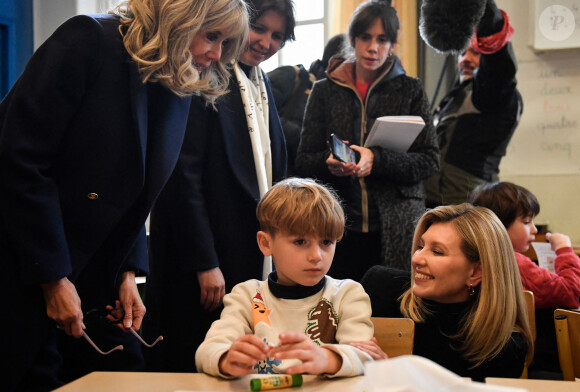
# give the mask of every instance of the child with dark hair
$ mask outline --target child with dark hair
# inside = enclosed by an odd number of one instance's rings
[[[536,308],[551,308],[555,307],[578,308],[580,293],[580,258],[575,254],[568,236],[558,233],[548,233],[546,237],[557,256],[554,261],[555,274],[540,267],[529,258],[522,253],[527,251],[537,232],[533,219],[540,212],[540,207],[536,197],[527,189],[518,185],[508,182],[484,183],[473,190],[470,199],[470,203],[491,209],[498,217],[506,228],[514,248],[524,289],[533,291]]]
[[[323,186],[310,179],[291,178],[278,183],[267,192],[258,205],[257,214],[261,229],[257,234],[258,245],[265,256],[272,256],[276,269],[265,281],[251,280],[239,284],[223,298],[225,307],[219,319],[213,323],[204,341],[195,354],[198,371],[222,377],[236,377],[252,373],[302,373],[334,376],[353,376],[362,374],[366,360],[372,360],[371,355],[348,344],[355,341],[369,341],[373,335],[370,300],[360,284],[351,280],[337,280],[326,275],[332,263],[336,244],[342,237],[345,223],[343,210],[335,194]]]

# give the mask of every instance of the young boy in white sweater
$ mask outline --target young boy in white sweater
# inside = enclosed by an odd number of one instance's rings
[[[254,373],[298,373],[323,375],[331,377],[361,375],[364,371],[364,362],[372,359],[370,355],[350,345],[351,342],[371,340],[373,333],[370,300],[360,284],[351,280],[337,280],[325,275],[331,266],[337,241],[342,238],[345,221],[343,210],[335,194],[323,186],[310,179],[289,178],[276,184],[264,196],[257,208],[257,215],[262,230],[257,233],[258,245],[265,256],[273,256],[275,270],[266,281],[251,280],[237,285],[224,298],[224,309],[219,320],[214,322],[196,353],[197,371],[228,378]]]

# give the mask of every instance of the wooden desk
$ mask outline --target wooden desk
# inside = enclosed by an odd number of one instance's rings
[[[550,380],[528,379],[493,378],[486,378],[486,383],[510,387],[514,387],[527,389],[530,392],[544,392],[548,391],[557,392],[576,392],[580,391],[580,382],[564,381]]]
[[[203,374],[195,373],[159,373],[137,372],[94,372],[55,390],[59,392],[162,392],[187,391],[249,391],[249,376],[231,380],[224,380]],[[322,379],[315,376],[305,375],[303,385],[298,388],[287,388],[282,391],[295,392],[344,392],[362,392],[365,388],[365,381],[363,376],[349,378],[327,379]],[[526,389],[530,392],[543,392],[547,391],[560,392],[580,392],[580,382],[525,379],[487,378],[486,383]]]
[[[184,391],[249,391],[249,376],[231,380],[224,380],[204,374],[196,373],[111,372],[94,372],[55,390],[60,392],[171,392],[179,390]],[[322,379],[315,376],[305,375],[303,385],[297,388],[287,388],[281,390],[290,392],[336,392],[347,391],[362,392],[364,388],[364,377],[341,378],[333,379]]]

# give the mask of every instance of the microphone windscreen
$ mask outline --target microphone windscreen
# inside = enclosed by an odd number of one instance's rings
[[[443,53],[461,53],[466,49],[477,25],[481,18],[485,10],[486,0],[422,0],[419,26],[420,34],[424,41],[430,46],[436,50]]]

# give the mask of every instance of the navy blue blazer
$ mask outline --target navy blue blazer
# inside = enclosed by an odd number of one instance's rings
[[[145,248],[136,249],[132,246],[140,235],[140,246],[145,246],[143,224],[154,199],[169,176],[175,164],[182,142],[190,99],[183,99],[158,85],[152,88],[142,83],[135,64],[131,62],[123,46],[118,17],[110,15],[76,16],[65,23],[36,51],[22,75],[0,106],[0,214],[2,237],[8,237],[0,250],[3,261],[8,250],[17,259],[19,279],[27,283],[44,283],[68,276],[73,280],[99,253],[111,270],[112,283],[119,268],[147,271]],[[148,90],[155,91],[154,101],[164,106],[156,110],[163,115],[155,121],[157,144],[148,146]],[[154,157],[156,163],[146,166],[146,154]],[[146,178],[150,186],[143,194]],[[117,249],[102,249],[105,244]]]
[[[217,113],[195,98],[191,106],[184,143],[176,169],[153,209],[151,221],[152,263],[171,267],[172,274],[181,271],[200,271],[219,266],[224,274],[228,288],[237,283],[250,278],[261,278],[262,256],[256,244],[256,233],[259,229],[255,211],[260,197],[251,143],[241,97],[236,80],[233,76],[229,86],[230,92],[218,100]],[[266,78],[269,103],[269,127],[272,155],[273,183],[285,178],[287,157],[284,136],[271,92],[269,82]]]

